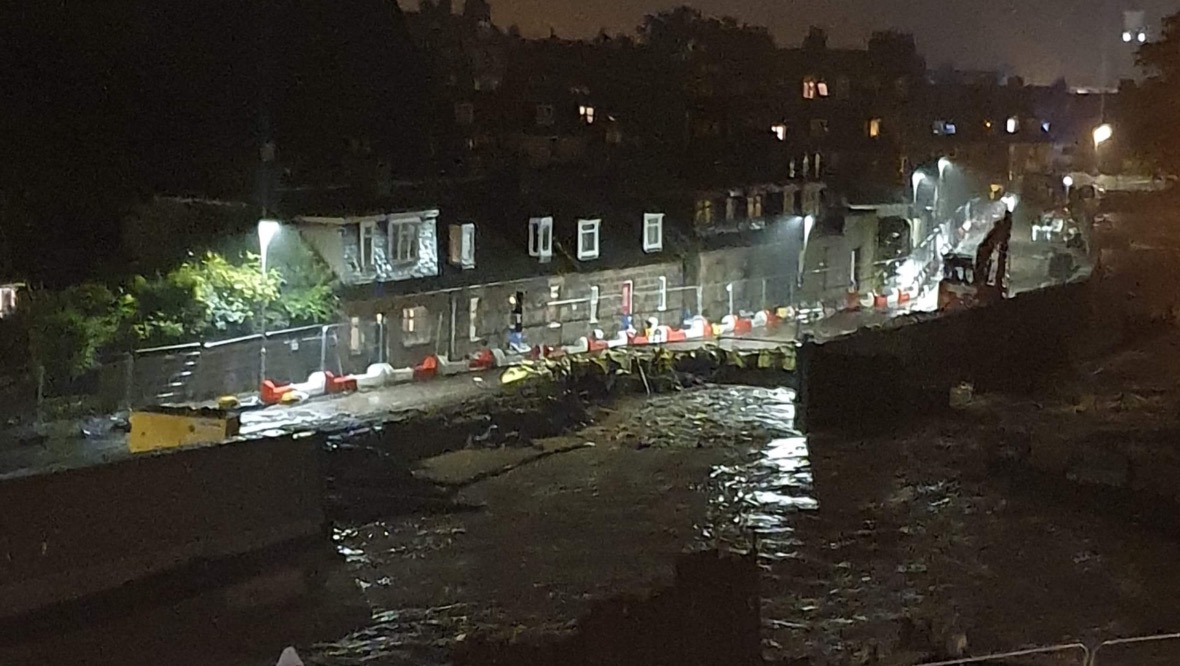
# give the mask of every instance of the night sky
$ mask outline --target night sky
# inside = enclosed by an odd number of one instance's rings
[[[1035,83],[1049,83],[1063,75],[1075,87],[1117,83],[1117,78],[1133,73],[1131,49],[1120,42],[1123,10],[1146,10],[1149,28],[1157,32],[1161,16],[1180,10],[1180,0],[693,0],[687,3],[707,13],[732,15],[748,23],[768,26],[781,45],[797,45],[811,23],[827,28],[834,46],[862,46],[872,30],[892,27],[913,32],[931,68],[947,62],[971,69],[1005,69]],[[506,27],[516,23],[527,36],[547,36],[551,27],[562,37],[590,37],[605,27],[609,32],[632,31],[645,14],[686,3],[672,0],[491,0],[496,24]],[[1109,54],[1109,71],[1103,75],[1103,50]],[[400,0],[405,8],[416,8],[418,0]]]

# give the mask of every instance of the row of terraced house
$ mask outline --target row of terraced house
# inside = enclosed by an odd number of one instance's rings
[[[357,356],[355,368],[370,362],[375,343],[382,359],[397,367],[408,367],[433,354],[457,360],[483,348],[508,348],[514,341],[514,305],[519,301],[520,325],[525,345],[566,345],[595,334],[613,337],[621,330],[653,320],[675,326],[697,314],[715,322],[726,316],[791,305],[843,303],[850,290],[867,292],[883,288],[890,261],[905,255],[915,234],[906,203],[881,197],[869,202],[833,192],[820,180],[797,180],[643,199],[612,197],[567,183],[552,194],[532,193],[507,206],[501,192],[454,197],[449,203],[412,208],[373,204],[342,209],[339,204],[307,205],[282,221],[322,258],[339,279],[348,332],[341,344]]]

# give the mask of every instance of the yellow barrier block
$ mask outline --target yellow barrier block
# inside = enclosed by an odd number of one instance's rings
[[[240,427],[239,415],[222,410],[169,409],[161,408],[154,410],[131,411],[130,420],[129,450],[133,453],[138,453],[198,444],[219,442],[237,435]]]

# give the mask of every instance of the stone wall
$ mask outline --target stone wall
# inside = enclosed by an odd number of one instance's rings
[[[23,615],[54,605],[117,589],[130,582],[176,570],[195,563],[221,560],[297,540],[319,536],[324,528],[323,495],[317,444],[313,439],[276,438],[147,454],[108,464],[0,480],[0,574],[0,619]]]
[[[801,419],[806,429],[845,428],[884,429],[948,405],[950,388],[961,382],[971,382],[978,391],[1032,391],[1070,363],[1071,344],[1087,327],[1090,316],[1087,283],[1076,283],[1022,294],[995,305],[949,314],[901,318],[888,328],[866,329],[826,343],[806,343],[800,351]]]

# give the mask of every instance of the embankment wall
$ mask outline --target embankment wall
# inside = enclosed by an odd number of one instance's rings
[[[801,425],[807,430],[857,428],[875,430],[896,426],[911,418],[947,408],[950,388],[961,382],[972,383],[977,391],[1032,391],[1070,364],[1071,350],[1087,330],[1091,319],[1087,283],[1075,283],[1017,295],[998,304],[938,316],[919,315],[897,321],[886,328],[867,329],[824,343],[807,342],[799,354]]]
[[[117,463],[10,478],[0,484],[0,619],[18,616],[119,588],[127,583],[204,562],[220,560],[322,534],[325,524],[317,439],[282,437],[140,455]]]

